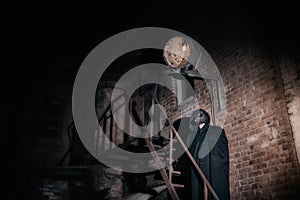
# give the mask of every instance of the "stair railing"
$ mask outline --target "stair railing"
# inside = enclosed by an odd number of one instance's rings
[[[174,132],[178,140],[189,158],[193,165],[196,169],[198,173],[201,177],[203,181],[204,185],[204,199],[207,200],[208,198],[208,188],[212,195],[213,195],[214,199],[219,200],[218,196],[217,195],[211,185],[206,178],[204,174],[189,151],[182,139],[174,127],[166,114],[166,113],[163,112],[165,116],[164,116],[167,120],[171,128],[171,132],[170,133]],[[156,103],[159,103],[155,96],[152,93],[152,97]],[[170,143],[173,142],[173,137],[170,137]],[[170,135],[173,136],[173,135],[174,134]],[[170,146],[171,148],[171,145]]]

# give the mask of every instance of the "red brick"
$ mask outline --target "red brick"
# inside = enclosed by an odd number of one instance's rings
[[[266,174],[273,172],[278,171],[278,170],[277,166],[273,166],[275,167],[271,167],[264,169],[263,168],[263,173]]]
[[[261,175],[262,173],[262,171],[258,170],[254,170],[249,173],[249,177],[258,176],[256,175]]]
[[[273,66],[273,63],[278,63],[265,55],[266,52],[258,47],[247,44],[247,48],[241,44],[234,47],[223,45],[222,49],[218,48],[214,52],[216,63],[220,67],[220,71],[226,88],[227,112],[227,116],[224,126],[229,141],[230,161],[230,185],[233,199],[243,199],[247,198],[260,199],[271,199],[284,194],[287,190],[284,182],[294,181],[299,175],[299,166],[297,162],[296,152],[288,114],[282,79],[278,66]],[[195,81],[197,95],[201,100],[201,106],[210,111],[209,94],[207,88],[202,80]],[[270,130],[267,126],[267,122],[274,122],[274,127],[278,133],[278,138],[269,142]],[[247,137],[254,135],[258,136],[256,141],[248,142]],[[261,145],[265,142],[268,144],[263,150]],[[170,96],[167,104],[171,104],[173,101]],[[286,65],[283,69],[289,69],[290,65]],[[273,187],[273,186],[282,185],[279,187]],[[243,104],[246,99],[246,105]]]

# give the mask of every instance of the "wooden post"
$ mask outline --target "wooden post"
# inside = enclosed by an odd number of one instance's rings
[[[204,182],[204,200],[207,200],[208,198],[208,192],[206,184]]]
[[[173,149],[173,132],[171,128],[170,131],[170,135],[169,150],[169,180],[172,185],[172,172],[173,170],[172,165]]]

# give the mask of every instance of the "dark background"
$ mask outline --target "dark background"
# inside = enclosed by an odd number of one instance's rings
[[[231,4],[210,4],[202,2],[164,2],[159,0],[134,3],[112,1],[108,3],[102,2],[98,5],[79,4],[72,3],[64,5],[60,4],[50,4],[40,5],[32,3],[10,5],[2,9],[9,11],[3,17],[3,38],[5,45],[3,46],[4,58],[2,65],[2,94],[4,113],[4,119],[2,137],[2,158],[4,169],[5,185],[13,186],[14,173],[17,168],[15,159],[18,152],[19,134],[25,110],[25,100],[33,87],[37,87],[38,81],[46,81],[50,83],[60,78],[73,82],[81,63],[90,51],[103,40],[115,34],[132,28],[150,26],[163,27],[177,30],[197,39],[200,44],[205,48],[205,41],[251,37],[263,41],[269,50],[284,49],[291,54],[299,54],[299,13],[296,6],[288,3],[268,4],[257,3]]]

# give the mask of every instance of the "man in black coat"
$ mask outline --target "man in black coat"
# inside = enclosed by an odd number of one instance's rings
[[[187,143],[190,151],[198,165],[205,175],[208,181],[218,196],[221,200],[225,200],[230,199],[229,186],[229,160],[228,141],[226,137],[224,129],[219,127],[210,125],[210,118],[208,113],[202,109],[194,111],[190,118],[190,127],[189,125],[190,132],[187,139]],[[194,167],[192,167],[191,174],[191,195],[193,200],[198,200],[204,198],[204,187],[202,179]],[[211,194],[209,192],[208,199],[213,199]]]

